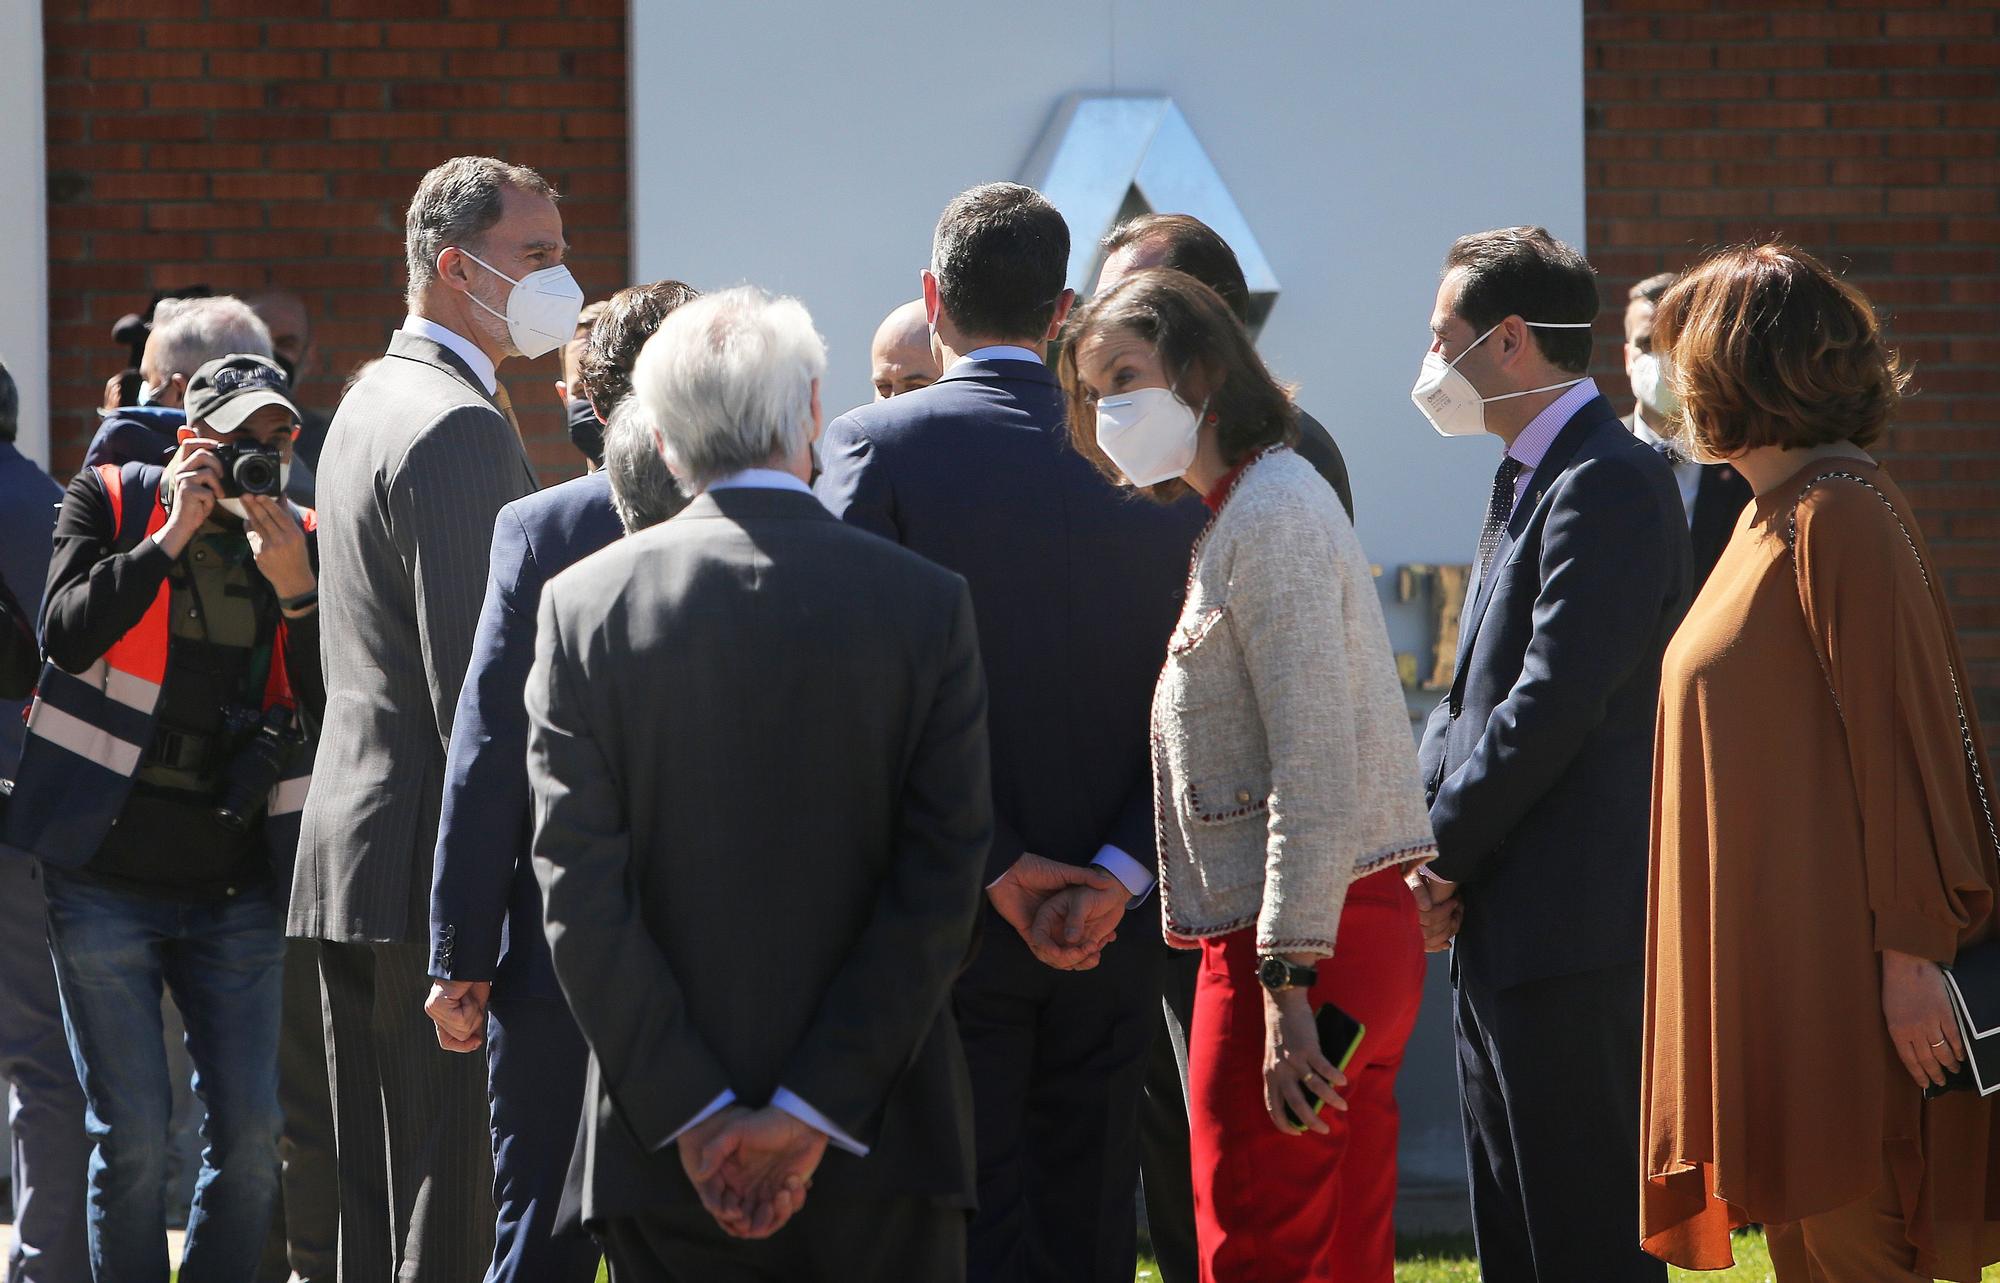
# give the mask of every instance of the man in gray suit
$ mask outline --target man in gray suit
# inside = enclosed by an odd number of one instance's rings
[[[808,489],[825,351],[801,305],[742,287],[687,303],[666,320],[638,360],[633,392],[683,489],[698,495],[678,517],[620,541],[556,576],[544,591],[527,699],[535,863],[556,975],[591,1049],[577,1196],[620,1281],[963,1280],[966,1215],[974,1196],[971,1090],[947,994],[971,942],[993,828],[982,668],[966,581],[902,548],[836,521]]]
[[[426,1012],[428,900],[447,746],[487,576],[490,531],[500,507],[536,488],[496,366],[510,356],[539,356],[569,339],[583,298],[562,262],[565,246],[553,190],[533,171],[489,158],[463,157],[442,164],[423,178],[406,215],[410,313],[380,360],[346,394],[329,435],[319,479],[322,647],[328,694],[323,751],[305,813],[291,907],[290,933],[320,939],[340,1185],[339,1275],[343,1283],[476,1279],[490,1260],[494,1220],[484,1058],[441,1050]],[[483,985],[455,985],[431,996],[460,1007],[484,1003]]]

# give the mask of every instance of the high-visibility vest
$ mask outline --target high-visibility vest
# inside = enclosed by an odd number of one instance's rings
[[[27,733],[6,821],[5,845],[59,867],[80,868],[94,856],[125,806],[136,775],[157,731],[157,707],[171,658],[171,582],[164,580],[142,619],[87,668],[75,674],[45,662],[27,717]],[[127,551],[165,527],[167,514],[158,497],[164,468],[148,463],[96,466],[95,470],[114,519],[113,551]],[[270,795],[262,826],[281,903],[287,898],[303,806],[311,780],[313,745],[304,718],[294,718],[306,738]],[[281,617],[274,643],[262,707],[296,706],[284,666],[286,627]],[[316,513],[292,506],[308,532],[316,530]]]

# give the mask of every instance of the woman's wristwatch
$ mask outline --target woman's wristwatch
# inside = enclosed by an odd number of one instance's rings
[[[1265,956],[1259,961],[1258,976],[1266,990],[1275,993],[1295,988],[1308,989],[1318,980],[1317,967],[1293,964],[1279,956]]]

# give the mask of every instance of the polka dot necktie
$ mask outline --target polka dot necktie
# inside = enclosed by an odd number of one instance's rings
[[[1479,577],[1483,582],[1512,513],[1515,501],[1515,486],[1524,465],[1518,460],[1510,455],[1504,457],[1496,471],[1488,507],[1479,542]]]

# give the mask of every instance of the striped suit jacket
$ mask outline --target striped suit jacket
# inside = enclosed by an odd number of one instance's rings
[[[439,819],[446,753],[488,573],[489,538],[500,507],[536,489],[533,472],[517,434],[462,360],[429,339],[398,330],[384,358],[351,389],[337,411],[319,467],[321,647],[328,702],[314,784],[307,802],[293,883],[289,933],[333,941],[415,943],[426,939],[430,872]]]

